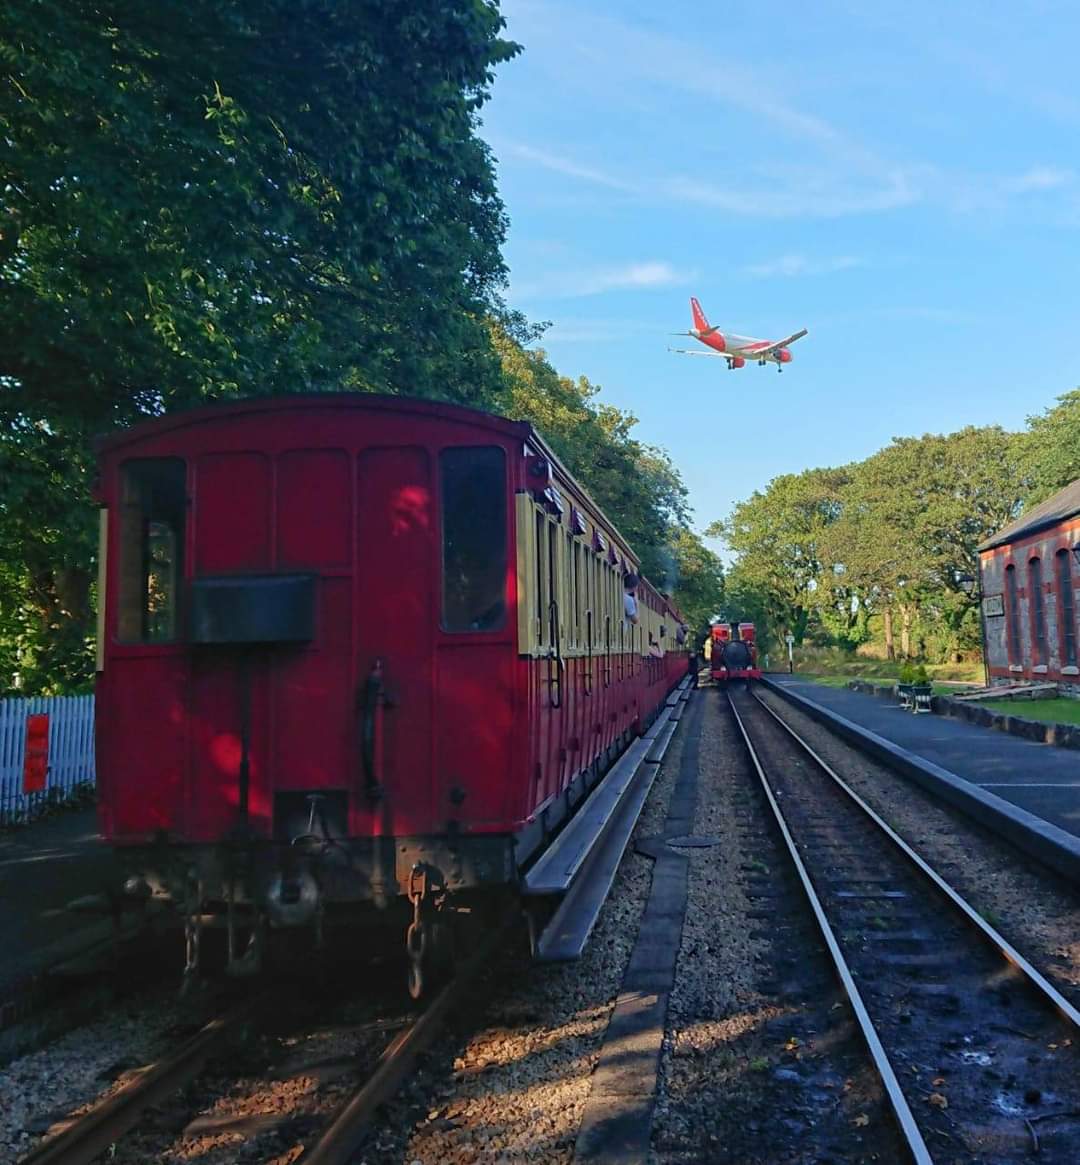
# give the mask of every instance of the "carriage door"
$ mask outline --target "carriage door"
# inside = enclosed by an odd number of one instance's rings
[[[359,748],[359,818],[366,828],[403,835],[422,831],[431,811],[431,731],[432,637],[437,615],[432,585],[437,529],[432,494],[430,457],[426,450],[414,447],[373,448],[359,453],[358,478],[356,641],[357,725]]]

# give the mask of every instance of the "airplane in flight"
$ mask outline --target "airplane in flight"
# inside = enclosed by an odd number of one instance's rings
[[[781,340],[776,341],[760,340],[721,332],[716,326],[710,326],[697,299],[690,297],[693,326],[687,333],[679,332],[674,335],[687,335],[698,340],[712,350],[707,352],[668,347],[670,352],[696,356],[720,357],[726,360],[729,370],[743,367],[749,359],[763,366],[769,362],[777,363],[778,371],[782,371],[783,364],[790,362],[793,358],[788,346],[808,334],[808,329],[803,329]]]

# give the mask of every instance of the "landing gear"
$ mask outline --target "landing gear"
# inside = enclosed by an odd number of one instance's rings
[[[449,914],[445,909],[446,891],[438,872],[417,864],[410,873],[409,898],[413,908],[413,919],[406,932],[407,986],[410,997],[417,1001],[449,978],[454,964],[453,935]]]

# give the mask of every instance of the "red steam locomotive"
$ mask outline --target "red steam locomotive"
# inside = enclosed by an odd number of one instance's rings
[[[760,679],[762,674],[757,661],[757,651],[754,624],[747,622],[741,622],[734,626],[726,623],[713,624],[710,630],[711,655],[710,660],[711,677],[715,683],[725,684],[730,680],[743,680],[748,683],[753,679]]]
[[[200,930],[209,916],[227,927],[230,967],[237,972],[259,966],[267,928],[311,926],[320,938],[324,916],[381,908],[407,932],[411,991],[419,995],[449,909],[509,892],[626,745],[647,726],[688,667],[679,614],[665,597],[635,576],[638,564],[629,546],[530,426],[455,406],[370,395],[330,394],[228,403],[155,419],[105,440],[100,449],[101,555],[97,728],[101,826],[125,865],[127,894],[170,901],[186,920],[188,973],[198,967]],[[636,616],[625,601],[626,582],[636,586]]]

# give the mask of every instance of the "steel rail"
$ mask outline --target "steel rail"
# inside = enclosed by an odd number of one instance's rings
[[[379,1106],[395,1094],[418,1056],[430,1045],[450,1013],[467,999],[470,989],[509,929],[507,923],[496,928],[475,953],[431,1001],[410,1027],[399,1033],[383,1051],[374,1070],[321,1135],[298,1159],[297,1165],[345,1165],[352,1160],[358,1145]]]
[[[755,696],[757,702],[792,738],[801,748],[878,827],[889,839],[941,893],[945,895],[987,942],[994,946],[1005,960],[1015,967],[1028,980],[1030,985],[1067,1021],[1080,1029],[1080,1011],[1072,1004],[1006,939],[992,926],[901,837],[889,826],[775,710]]]
[[[19,1165],[86,1165],[104,1152],[137,1123],[143,1111],[165,1098],[195,1076],[212,1052],[267,1005],[273,996],[269,991],[246,1000],[221,1016],[214,1018],[195,1035],[166,1057],[142,1069],[130,1080],[83,1115],[73,1118],[63,1131],[39,1144],[19,1161]]]
[[[772,791],[765,771],[730,693],[724,692],[733,716],[787,848],[841,982],[847,994],[864,1040],[883,1083],[891,1108],[916,1165],[933,1165],[933,1160],[860,993],[805,866],[784,816]]]

